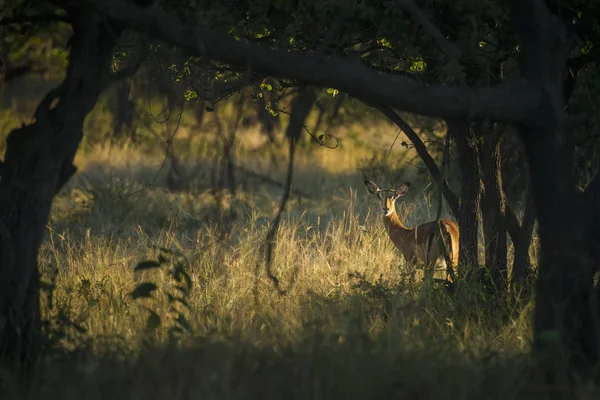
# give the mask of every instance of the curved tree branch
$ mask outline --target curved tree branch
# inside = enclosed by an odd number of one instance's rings
[[[420,84],[405,78],[393,78],[376,72],[354,59],[314,54],[301,51],[274,50],[265,45],[242,42],[228,35],[214,33],[200,27],[187,24],[159,9],[144,8],[117,0],[106,0],[95,2],[87,0],[88,4],[101,13],[132,28],[181,47],[192,53],[239,66],[251,65],[253,71],[257,71],[270,75],[294,78],[311,85],[332,87],[365,101],[389,106],[418,114],[439,116],[445,118],[489,119],[517,123],[526,123],[538,117],[536,110],[542,96],[522,79],[490,87],[474,89]]]
[[[425,164],[429,172],[433,178],[439,185],[441,184],[443,194],[454,216],[458,216],[459,205],[458,198],[450,188],[446,180],[442,178],[442,174],[434,159],[430,155],[424,143],[410,125],[393,110],[386,106],[375,105],[374,107],[380,111],[399,127],[413,144],[418,154]]]

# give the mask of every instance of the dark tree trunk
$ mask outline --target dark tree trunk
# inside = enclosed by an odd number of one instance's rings
[[[130,99],[131,83],[130,78],[127,78],[117,82],[116,103],[116,121],[114,131],[114,137],[117,139],[121,139],[128,135],[130,138],[134,138],[133,122],[134,102]]]
[[[587,224],[587,230],[588,241],[591,246],[590,252],[593,263],[594,264],[592,273],[600,272],[600,173],[598,173],[587,187],[584,194],[585,213]],[[600,283],[598,287],[600,290]]]
[[[539,228],[538,232],[541,244],[541,251],[539,263],[539,276],[536,287],[536,309],[534,321],[535,348],[555,374],[562,367],[570,367],[572,372],[585,375],[597,359],[597,335],[592,329],[592,311],[590,307],[590,296],[593,290],[591,265],[586,256],[588,250],[585,238],[581,197],[576,195],[570,153],[560,145],[561,138],[555,133],[559,121],[550,121],[556,124],[538,128],[523,129],[523,138],[530,163],[533,193],[538,215]],[[561,341],[565,346],[566,353],[561,355],[554,353],[556,349],[555,341]],[[568,211],[568,218],[556,218]],[[563,357],[568,357],[569,362],[561,365]]]
[[[600,270],[600,174],[597,174],[585,190],[584,197],[587,242],[590,247],[590,258],[591,264],[589,273],[593,284],[593,280],[598,277]],[[588,340],[594,344],[592,346],[595,351],[595,361],[598,362],[600,357],[600,343],[598,343],[600,332],[600,282],[597,282],[591,298],[590,311],[591,317],[587,318],[588,326],[584,326],[584,331],[591,336]]]
[[[74,32],[70,42],[70,54],[66,77],[62,84],[48,94],[37,108],[33,123],[14,130],[8,136],[4,163],[2,167],[0,187],[0,297],[0,362],[5,367],[12,369],[28,370],[38,358],[43,343],[40,323],[38,253],[44,235],[52,201],[58,191],[76,170],[72,163],[82,135],[83,120],[93,107],[110,71],[110,59],[116,29],[107,30],[107,25],[100,16],[71,12]]]
[[[520,68],[528,83],[540,92],[540,103],[528,122],[519,125],[519,132],[525,146],[529,165],[531,186],[537,213],[540,244],[539,274],[536,286],[536,306],[534,318],[534,351],[550,381],[557,382],[570,375],[585,380],[589,379],[592,368],[598,361],[598,334],[594,328],[598,316],[594,301],[593,275],[594,269],[584,217],[584,198],[576,192],[573,170],[573,155],[570,150],[564,121],[565,67],[571,44],[567,37],[567,31],[561,21],[547,9],[544,2],[530,3],[517,0],[510,0],[510,5],[521,47]]]
[[[459,120],[447,120],[448,132],[454,139],[456,143],[458,151],[458,165],[460,174],[461,188],[461,192],[459,208],[458,222],[460,234],[459,258],[461,265],[468,265],[473,268],[478,268],[478,214],[481,196],[481,188],[479,158],[477,144],[477,139],[468,122]]]
[[[481,147],[481,155],[484,189],[481,206],[483,227],[485,242],[485,263],[496,291],[500,292],[506,290],[508,279],[507,256],[507,233],[505,224],[506,202],[502,186],[500,141],[502,132],[492,132],[487,135]]]
[[[516,290],[523,292],[522,295],[528,294],[530,288],[529,281],[532,270],[529,254],[529,248],[531,243],[536,217],[534,200],[531,193],[528,193],[526,204],[521,226],[517,234],[513,236],[514,256],[511,280],[511,287]]]

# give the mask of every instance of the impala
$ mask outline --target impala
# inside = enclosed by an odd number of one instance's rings
[[[425,280],[432,280],[438,260],[441,258],[445,261],[447,276],[452,277],[453,272],[458,263],[459,239],[459,229],[454,221],[442,219],[426,223],[413,228],[407,228],[400,219],[395,208],[395,201],[400,197],[404,196],[410,187],[410,183],[406,182],[398,186],[395,190],[389,189],[381,189],[373,182],[365,180],[365,185],[370,193],[376,195],[381,202],[384,224],[390,239],[403,255],[410,273],[414,273],[415,267],[422,264],[425,268]]]

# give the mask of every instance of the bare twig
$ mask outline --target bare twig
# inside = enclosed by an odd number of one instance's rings
[[[304,131],[308,133],[313,139],[316,142],[321,146],[331,149],[335,149],[339,147],[339,140],[336,136],[329,133],[325,133],[317,136],[304,124],[303,127]],[[288,115],[292,114],[284,109],[279,109],[273,108],[274,111],[282,113]],[[326,138],[332,138],[336,141],[334,145],[327,144],[324,139]]]
[[[183,110],[181,109],[179,113],[177,123],[175,128],[173,132],[170,136],[166,143],[167,143],[165,154],[161,165],[154,175],[153,179],[141,188],[135,191],[119,196],[120,199],[132,196],[140,193],[153,186],[155,183],[158,177],[164,168],[169,157],[173,140],[175,136],[178,131],[181,121]]]
[[[42,14],[44,15],[25,16],[21,16],[13,18],[8,18],[0,20],[0,26],[14,25],[21,24],[52,22],[71,22],[69,18],[65,15],[49,14]]]
[[[384,168],[386,165],[392,150],[399,136],[402,131],[403,130],[399,129],[394,140],[391,145],[385,158],[383,164],[383,166]],[[381,173],[377,182],[378,186],[381,182],[382,177],[383,178],[384,171],[383,167],[382,169]]]
[[[303,89],[298,96],[292,101],[292,114],[288,125],[287,134],[289,142],[289,160],[285,190],[277,213],[271,224],[271,227],[266,237],[266,256],[265,265],[267,275],[274,285],[280,295],[286,295],[289,289],[282,288],[279,279],[272,271],[272,254],[276,236],[282,215],[290,195],[293,174],[294,156],[297,142],[301,134],[305,119],[309,114],[313,104],[316,99],[316,89],[312,87]],[[261,268],[257,263],[257,271]],[[294,280],[292,280],[289,286],[293,285]]]
[[[264,183],[279,187],[286,189],[288,183],[283,183],[276,180],[268,176],[263,175],[242,166],[233,164],[234,168]],[[297,189],[291,188],[290,193],[300,197],[304,197],[308,198],[312,197],[310,194],[303,191]]]

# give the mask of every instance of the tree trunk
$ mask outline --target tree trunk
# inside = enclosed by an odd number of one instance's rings
[[[536,217],[534,200],[531,193],[528,193],[526,205],[520,229],[513,239],[514,252],[514,256],[511,279],[511,287],[519,291],[526,291],[522,294],[528,293],[530,288],[529,281],[532,272],[531,263],[529,255],[529,248],[531,243]]]
[[[586,229],[588,240],[591,246],[590,253],[593,264],[593,269],[592,273],[600,272],[600,173],[598,173],[587,187],[584,194],[585,213],[587,224],[587,229]],[[600,283],[596,288],[600,290]]]
[[[14,130],[9,134],[0,184],[0,334],[0,362],[3,367],[28,371],[36,361],[43,345],[40,320],[39,289],[39,278],[37,259],[38,251],[41,245],[53,198],[75,171],[72,161],[82,136],[83,119],[92,109],[103,86],[108,83],[107,75],[110,71],[110,58],[116,30],[113,26],[109,34],[106,20],[88,13],[75,13],[70,10],[74,32],[70,42],[70,54],[66,77],[62,84],[47,94],[37,109],[33,123]]]
[[[555,119],[554,124],[538,128],[531,127],[521,131],[530,163],[533,193],[538,216],[541,251],[539,263],[539,276],[536,287],[536,307],[534,320],[535,348],[552,375],[557,374],[564,376],[565,371],[560,370],[565,367],[581,376],[587,375],[597,360],[597,338],[593,328],[593,321],[590,297],[593,291],[591,262],[587,259],[588,250],[585,238],[581,196],[576,196],[571,155],[561,144],[562,138],[556,133],[558,124]],[[568,211],[568,218],[557,217],[565,214]],[[555,350],[563,348],[563,352],[557,354]],[[557,341],[564,346],[557,347]]]
[[[114,131],[114,139],[123,139],[126,135],[133,139],[134,135],[133,124],[134,103],[130,98],[131,82],[129,78],[126,78],[117,83],[116,102],[116,121]]]
[[[497,292],[501,292],[506,289],[508,280],[507,255],[507,233],[505,223],[506,202],[502,186],[500,142],[502,132],[493,132],[487,135],[481,147],[481,156],[483,175],[484,191],[481,204],[483,228],[485,241],[485,263],[494,287]]]
[[[593,265],[584,217],[584,198],[576,193],[573,169],[573,155],[568,145],[568,135],[565,131],[564,110],[564,81],[566,61],[572,44],[562,21],[549,11],[544,2],[533,3],[514,0],[509,2],[521,48],[520,67],[523,76],[541,95],[537,108],[528,121],[520,124],[519,133],[524,143],[529,165],[531,186],[538,218],[538,231],[541,247],[536,288],[536,306],[534,318],[534,351],[549,381],[560,384],[568,376],[575,376],[585,381],[589,379],[592,368],[598,361],[598,337],[594,327],[597,317],[597,312],[593,298]]]
[[[461,265],[467,265],[473,268],[477,269],[479,265],[478,258],[478,216],[481,194],[480,169],[478,158],[477,139],[468,122],[460,120],[447,120],[448,132],[456,141],[458,152],[458,165],[460,174],[461,190],[459,209],[457,218],[460,232],[459,258]]]

